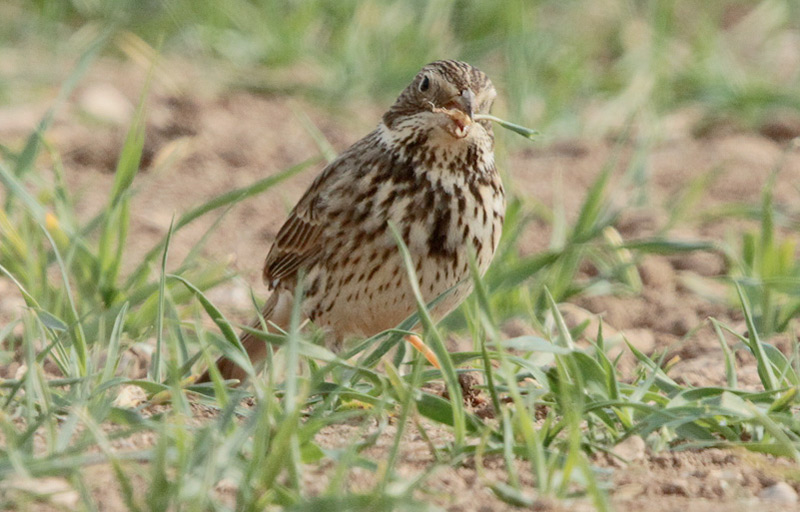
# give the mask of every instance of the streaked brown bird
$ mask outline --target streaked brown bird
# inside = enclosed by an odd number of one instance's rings
[[[328,331],[329,346],[336,351],[347,339],[371,336],[396,326],[416,310],[416,301],[397,245],[388,225],[395,224],[410,252],[423,298],[427,303],[454,287],[431,311],[435,319],[442,318],[458,306],[470,292],[469,253],[474,250],[481,274],[487,270],[498,245],[505,212],[504,190],[494,162],[494,139],[491,122],[474,116],[489,113],[497,92],[486,74],[464,62],[445,60],[425,65],[386,113],[376,129],[345,151],[321,172],[293,209],[267,255],[262,276],[272,292],[263,310],[265,320],[287,330],[298,278],[303,274],[305,291],[301,309],[303,316]],[[254,364],[266,356],[265,342],[245,332],[241,341]],[[220,358],[216,364],[223,378],[244,380],[246,372],[227,358]],[[420,348],[421,341],[415,336],[408,340]],[[197,381],[209,381],[208,370]]]

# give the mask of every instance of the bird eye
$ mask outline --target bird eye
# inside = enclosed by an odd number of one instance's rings
[[[419,85],[419,92],[423,92],[427,91],[430,87],[430,80],[428,76],[427,75],[423,77],[423,78]]]

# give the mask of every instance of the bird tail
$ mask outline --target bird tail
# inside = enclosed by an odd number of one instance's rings
[[[276,290],[272,294],[265,305],[262,314],[265,321],[274,323],[284,330],[288,325],[288,318],[285,309],[286,300],[283,293]],[[248,331],[244,331],[240,336],[240,341],[252,363],[256,364],[266,357],[267,349],[266,342],[257,336]],[[227,357],[220,357],[215,364],[223,380],[237,379],[242,383],[248,375],[246,371]],[[202,383],[211,381],[210,371],[206,370],[195,382]],[[261,319],[258,318],[250,324],[253,329],[262,329]],[[288,304],[292,304],[291,297],[288,297]]]

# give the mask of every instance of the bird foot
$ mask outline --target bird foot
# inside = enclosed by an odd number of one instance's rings
[[[409,335],[404,338],[408,342],[424,356],[431,364],[433,366],[438,369],[442,369],[435,354],[418,336],[414,335]]]

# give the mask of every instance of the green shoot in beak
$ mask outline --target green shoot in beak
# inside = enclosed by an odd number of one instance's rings
[[[520,125],[509,122],[495,116],[487,114],[475,114],[473,119],[477,120],[486,119],[498,123],[503,127],[519,134],[526,138],[533,140],[541,136],[541,133],[535,130],[530,129]]]

